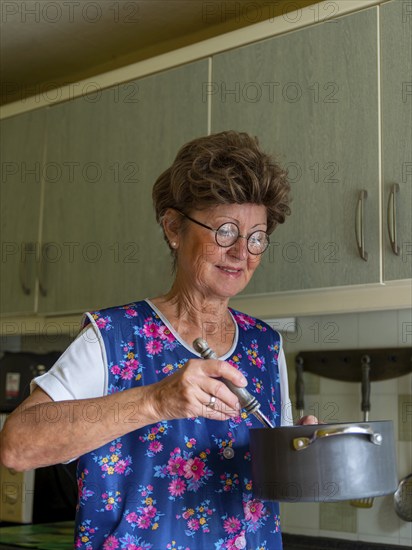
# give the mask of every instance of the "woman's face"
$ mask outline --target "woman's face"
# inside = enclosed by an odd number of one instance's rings
[[[229,298],[241,292],[247,286],[262,257],[248,253],[246,238],[240,238],[232,245],[225,248],[217,245],[214,232],[191,221],[183,218],[186,227],[179,232],[178,238],[177,261],[177,281],[208,297]],[[215,229],[227,222],[235,223],[239,227],[240,235],[248,236],[255,231],[267,231],[267,214],[265,206],[253,204],[229,205],[220,205],[203,210],[193,210],[187,214],[195,220]]]

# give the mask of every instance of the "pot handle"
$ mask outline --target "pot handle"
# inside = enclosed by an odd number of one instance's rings
[[[373,431],[373,429],[369,426],[365,427],[348,424],[342,425],[335,428],[318,428],[311,437],[299,437],[293,439],[293,446],[295,450],[300,451],[306,449],[310,445],[319,439],[320,439],[332,436],[345,435],[364,435],[369,436],[371,442],[376,445],[381,445],[383,440],[382,434]]]

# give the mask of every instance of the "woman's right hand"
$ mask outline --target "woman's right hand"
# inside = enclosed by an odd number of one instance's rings
[[[161,420],[185,418],[189,418],[201,416],[216,420],[225,420],[240,415],[240,405],[237,397],[219,378],[223,378],[228,380],[238,387],[243,387],[247,386],[247,380],[241,372],[226,362],[218,360],[190,359],[181,369],[159,382],[147,387],[149,400],[154,408],[154,416]],[[212,397],[216,398],[212,408],[209,404]]]
[[[9,415],[1,433],[0,460],[5,466],[21,471],[66,461],[90,451],[129,432],[163,420],[202,416],[218,420],[225,420],[239,414],[240,410],[237,398],[219,378],[224,378],[241,387],[246,385],[246,379],[238,370],[226,362],[214,360],[193,359],[178,371],[155,384],[137,387],[96,398],[60,401],[55,402],[40,388],[36,388],[30,396]],[[212,396],[216,397],[215,408],[207,407]]]

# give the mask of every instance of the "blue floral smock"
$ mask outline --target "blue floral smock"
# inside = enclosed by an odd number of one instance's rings
[[[236,418],[226,421],[211,420],[203,417],[159,422],[134,431],[80,457],[78,468],[79,502],[76,518],[75,548],[85,549],[174,550],[278,550],[282,548],[278,503],[254,499],[250,465],[249,429],[261,426],[255,417],[242,414]],[[86,324],[92,322],[99,330],[104,343],[107,359],[109,394],[138,386],[154,383],[182,368],[187,361],[198,356],[181,341],[167,322],[148,300],[86,314]],[[278,370],[280,335],[263,322],[231,309],[237,328],[234,345],[224,359],[240,370],[248,380],[248,389],[261,403],[262,412],[276,425],[280,424],[280,386]],[[133,402],[129,413],[133,416]]]

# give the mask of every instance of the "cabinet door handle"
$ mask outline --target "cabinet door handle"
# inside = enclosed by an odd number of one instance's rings
[[[43,265],[45,256],[47,256],[47,252],[49,245],[49,243],[44,243],[41,248],[41,257],[39,262],[38,263],[39,268],[38,271],[38,276],[39,288],[40,292],[43,297],[46,297],[48,292],[47,289],[45,282],[45,270]]]
[[[368,259],[368,254],[365,249],[364,238],[364,204],[367,197],[367,190],[361,190],[359,194],[356,210],[355,223],[355,228],[356,240],[359,253],[360,257],[365,261],[369,260]]]
[[[394,183],[391,188],[388,201],[387,214],[387,223],[389,238],[392,250],[395,255],[399,255],[400,251],[399,247],[397,243],[397,226],[396,203],[396,196],[399,191],[399,184]]]
[[[28,269],[27,254],[32,254],[35,250],[35,245],[32,241],[28,243],[22,243],[22,248],[24,251],[24,260],[21,258],[19,270],[19,275],[21,287],[25,295],[31,295],[31,288],[28,282],[29,275],[28,274]],[[23,251],[22,254],[23,257]]]

